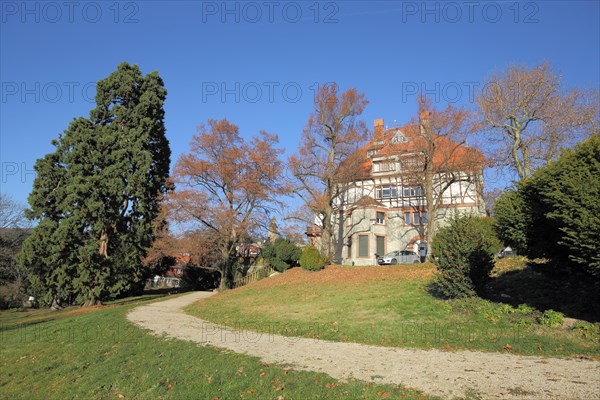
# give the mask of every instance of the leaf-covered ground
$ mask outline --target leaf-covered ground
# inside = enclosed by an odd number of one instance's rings
[[[281,275],[253,283],[245,287],[221,293],[188,308],[188,312],[206,320],[238,328],[262,331],[274,331],[281,334],[398,347],[453,349],[465,349],[535,355],[599,357],[600,353],[597,337],[598,326],[583,321],[578,325],[563,325],[549,326],[540,323],[543,312],[527,305],[517,306],[481,299],[451,300],[440,299],[431,294],[430,287],[435,268],[430,264],[387,267],[353,267],[331,266],[319,272],[311,273],[295,267]]]

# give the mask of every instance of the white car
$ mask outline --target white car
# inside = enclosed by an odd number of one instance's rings
[[[420,263],[420,259],[416,252],[405,250],[400,251],[394,251],[382,256],[377,256],[377,263],[380,265],[394,265],[401,264]]]

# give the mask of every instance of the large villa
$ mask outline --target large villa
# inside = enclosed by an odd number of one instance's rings
[[[359,167],[350,179],[345,180],[337,202],[336,216],[333,220],[337,261],[347,265],[372,265],[376,263],[376,254],[381,255],[400,250],[407,250],[419,253],[419,245],[427,242],[427,220],[432,217],[437,227],[443,226],[455,212],[485,215],[485,208],[482,196],[484,157],[479,151],[438,135],[426,139],[427,113],[422,113],[419,124],[389,128],[385,127],[383,119],[374,120],[374,138],[358,150]],[[436,207],[428,207],[424,191],[424,161],[427,151],[432,155],[434,173],[431,196]],[[319,241],[320,230],[317,226],[308,228],[307,234],[315,244]],[[431,151],[431,144],[436,145],[436,151]],[[435,215],[431,215],[430,209],[435,209]]]

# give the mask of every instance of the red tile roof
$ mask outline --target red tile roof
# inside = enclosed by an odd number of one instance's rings
[[[375,158],[401,154],[413,154],[422,151],[428,147],[428,142],[420,133],[420,125],[407,125],[402,127],[389,128],[383,132],[383,140],[376,141],[374,138],[368,143],[361,147],[357,152],[360,159],[361,163],[357,178],[363,179],[372,177],[372,167],[373,159],[367,156],[368,151],[376,150]],[[461,145],[443,136],[437,136],[434,140],[436,148],[433,161],[436,168],[440,168],[445,165],[449,170],[462,171],[482,170],[485,160],[483,153],[476,149]],[[408,140],[404,142],[392,143],[391,140],[396,134],[399,130]]]

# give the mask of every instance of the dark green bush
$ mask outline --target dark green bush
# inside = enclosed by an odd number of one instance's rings
[[[496,221],[495,229],[503,241],[531,259],[536,258],[546,258],[551,260],[553,265],[552,272],[564,273],[581,281],[594,277],[595,282],[600,282],[600,253],[597,248],[600,241],[600,145],[600,135],[595,134],[573,149],[565,151],[557,161],[551,163],[535,172],[531,178],[519,183],[516,191],[508,192],[499,199],[494,210]]]
[[[595,135],[583,142],[573,150],[568,150],[556,161],[536,173],[523,189],[525,199],[533,206],[540,203],[538,217],[530,230],[531,242],[530,246],[532,254],[541,254],[566,267],[571,273],[586,272],[600,280],[600,253],[598,249],[600,238],[600,135]]]
[[[325,266],[327,262],[327,258],[322,255],[321,254],[318,249],[312,246],[308,246],[303,249],[302,254],[299,260],[300,266],[306,270],[312,271],[316,271],[321,270]]]
[[[211,290],[219,287],[220,279],[220,272],[208,270],[189,263],[185,270],[183,278],[184,285],[194,290]]]
[[[526,209],[526,205],[521,195],[515,190],[509,190],[502,194],[495,204],[493,209],[494,223],[494,230],[499,239],[506,245],[510,247],[519,254],[526,254],[527,246],[527,227],[529,224],[530,214]]]
[[[262,256],[268,265],[272,266],[277,271],[282,272],[293,266],[297,265],[299,259],[303,251],[295,245],[292,241],[279,237],[272,243],[270,242],[265,245],[262,251]]]
[[[493,266],[493,257],[494,251],[498,246],[498,241],[493,234],[490,221],[486,218],[467,216],[455,217],[448,226],[441,229],[437,234],[432,244],[432,254],[438,270],[436,282],[437,289],[445,296],[452,298],[459,298],[470,297],[482,294]]]

